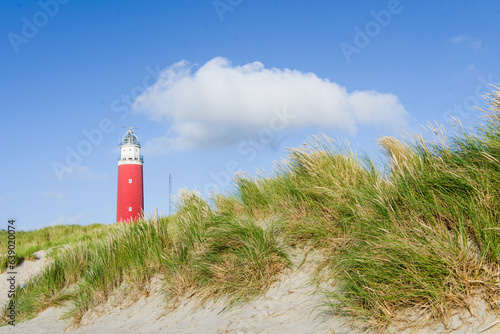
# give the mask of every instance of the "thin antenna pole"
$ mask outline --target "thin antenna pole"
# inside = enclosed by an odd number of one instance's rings
[[[170,172],[169,177],[169,217],[171,214],[171,208],[172,206],[171,201],[172,193],[171,195],[172,191],[172,176]]]

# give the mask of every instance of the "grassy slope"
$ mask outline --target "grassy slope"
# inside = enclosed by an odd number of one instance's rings
[[[98,223],[86,226],[72,225],[61,225],[48,227],[33,231],[26,232],[24,231],[17,231],[15,235],[16,237],[16,250],[15,263],[16,265],[25,260],[34,260],[34,253],[40,250],[46,250],[58,246],[79,241],[92,239],[97,237],[103,230],[105,226]],[[6,230],[0,230],[0,250],[7,250],[8,234]],[[7,254],[0,254],[0,273],[5,271],[7,260]]]
[[[195,291],[200,298],[225,298],[227,302],[243,301],[265,291],[290,264],[287,253],[293,248],[313,248],[324,253],[326,274],[339,282],[337,294],[330,292],[328,305],[336,311],[364,319],[366,323],[382,330],[402,311],[409,308],[423,310],[446,323],[451,309],[469,307],[470,297],[480,293],[494,308],[498,307],[500,240],[500,96],[498,91],[490,98],[491,110],[488,120],[473,133],[463,133],[452,139],[440,138],[435,144],[416,137],[404,143],[391,138],[381,138],[380,143],[388,158],[386,170],[379,171],[368,157],[356,157],[347,149],[339,147],[327,138],[318,137],[291,151],[289,160],[280,166],[274,175],[251,178],[243,176],[236,178],[237,192],[227,195],[215,195],[213,207],[195,193],[186,191],[180,195],[178,214],[173,217],[152,218],[134,225],[114,227],[98,240],[75,244],[59,252],[53,265],[18,294],[19,318],[32,316],[47,307],[68,299],[74,302],[71,314],[77,323],[88,309],[105,301],[110,292],[125,282],[138,289],[154,275],[162,274],[169,298],[181,296],[188,291]],[[76,288],[68,290],[76,282]]]

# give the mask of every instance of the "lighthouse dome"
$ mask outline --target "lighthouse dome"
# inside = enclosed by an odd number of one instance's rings
[[[121,145],[135,145],[140,146],[137,136],[132,132],[130,131],[123,136],[122,140]]]

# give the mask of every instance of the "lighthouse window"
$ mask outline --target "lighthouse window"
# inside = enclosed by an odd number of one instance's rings
[[[129,179],[128,182],[131,183],[132,183],[132,179]]]
[[[130,207],[129,206],[128,211],[132,211],[132,207]]]

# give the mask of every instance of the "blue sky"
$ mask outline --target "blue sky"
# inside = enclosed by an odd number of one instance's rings
[[[314,134],[324,133],[330,137],[349,140],[354,150],[360,148],[376,159],[381,157],[376,138],[385,135],[402,137],[404,131],[411,133],[423,131],[421,124],[437,121],[451,130],[446,120],[450,112],[466,126],[476,123],[480,114],[471,105],[485,106],[479,97],[491,89],[489,84],[499,84],[500,45],[498,39],[500,2],[491,0],[477,1],[442,0],[336,1],[205,0],[191,1],[110,1],[42,0],[38,1],[3,1],[0,5],[0,66],[2,142],[6,147],[5,161],[0,167],[0,219],[16,218],[19,228],[30,229],[57,224],[113,223],[116,215],[116,197],[118,141],[125,132],[121,126],[136,126],[145,161],[144,170],[145,211],[151,213],[156,206],[161,213],[168,213],[168,175],[172,174],[174,195],[181,188],[198,189],[204,193],[216,186],[224,190],[230,189],[228,180],[238,169],[253,174],[257,170],[272,171],[274,162],[286,157],[286,147],[296,147]]]

